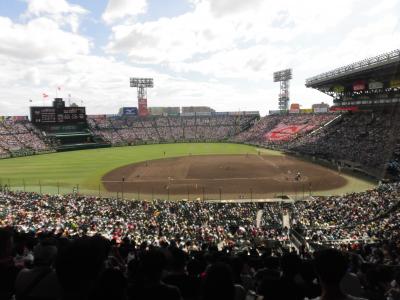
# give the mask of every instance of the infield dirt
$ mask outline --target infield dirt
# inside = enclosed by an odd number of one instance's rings
[[[211,199],[270,198],[286,194],[307,194],[312,190],[332,190],[346,185],[347,180],[336,172],[325,167],[288,156],[250,155],[207,155],[193,156],[189,155],[184,157],[160,159],[142,162],[120,167],[104,175],[102,179],[103,184],[109,192],[117,192],[134,193],[139,195],[151,195],[156,198],[168,198]],[[300,179],[296,179],[297,173],[300,173]]]

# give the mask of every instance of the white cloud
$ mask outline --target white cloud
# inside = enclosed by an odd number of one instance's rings
[[[40,73],[38,69],[39,68],[33,67],[26,71],[24,78],[24,82],[29,84],[30,83],[37,86],[38,85],[41,83],[40,74]]]
[[[192,62],[182,62],[171,65],[172,70],[179,72],[189,72],[193,71],[201,73],[211,77],[261,80],[270,79],[273,70],[289,67],[295,58],[295,55],[291,49],[283,46],[279,49],[266,45],[257,45],[241,49],[230,49],[219,51],[203,59]]]
[[[399,21],[396,13],[400,7],[400,0],[383,0],[382,6],[371,0],[339,0],[329,7],[326,1],[314,0],[301,1],[293,0],[270,1],[208,0],[189,0],[193,5],[193,10],[174,17],[164,18],[149,22],[141,22],[136,16],[147,12],[147,1],[109,1],[106,9],[101,17],[109,25],[112,33],[105,48],[106,54],[93,55],[89,38],[80,35],[76,30],[71,32],[59,18],[63,17],[75,17],[77,25],[87,12],[81,7],[62,0],[26,0],[28,4],[26,24],[15,23],[8,18],[0,17],[0,109],[0,114],[27,114],[28,99],[32,98],[35,104],[42,104],[41,92],[47,92],[52,98],[55,86],[62,85],[61,97],[72,93],[73,102],[83,100],[89,113],[116,113],[119,107],[137,104],[136,91],[128,86],[128,78],[134,76],[154,77],[155,87],[148,92],[150,106],[208,105],[218,110],[259,110],[263,113],[277,107],[279,85],[272,82],[272,73],[277,70],[293,66],[294,77],[291,83],[291,100],[307,107],[316,102],[327,101],[329,97],[314,90],[304,88],[304,82],[306,78],[360,59],[399,47],[400,35]],[[52,4],[58,2],[60,6]]]
[[[116,21],[124,18],[128,16],[136,16],[145,12],[147,8],[147,0],[108,0],[107,6],[102,16],[103,20],[107,23],[112,23]]]
[[[37,18],[30,21],[26,24],[13,23],[9,18],[0,17],[0,28],[3,28],[0,32],[0,55],[4,55],[10,58],[17,58],[23,60],[33,60],[45,59],[49,60],[60,59],[66,59],[78,54],[88,54],[90,47],[89,41],[85,38],[79,35],[69,32],[63,31],[55,21],[45,18]]]
[[[306,5],[293,0],[283,0],[279,2],[251,1],[204,0],[195,2],[195,7],[193,11],[173,18],[162,18],[156,21],[118,25],[112,27],[113,34],[109,43],[106,48],[109,53],[125,53],[134,61],[143,61],[156,64],[163,63],[171,65],[194,59],[200,55],[222,52],[256,46],[276,44],[275,48],[281,47],[281,43],[291,43],[295,47],[296,40],[306,35],[319,34],[336,27],[349,13],[357,0],[346,1],[341,0],[332,8],[327,10],[323,1],[309,0]],[[341,4],[346,4],[347,8],[344,12]],[[218,16],[224,12],[224,17]],[[234,14],[227,13],[234,10]]]
[[[60,24],[68,24],[73,32],[77,32],[79,25],[81,16],[85,15],[89,12],[81,6],[68,3],[66,0],[26,0],[28,4],[27,9],[23,16],[26,17],[32,17],[45,16],[51,18],[55,20]]]
[[[228,84],[240,83],[236,90],[237,95],[246,91],[251,99],[261,107],[264,105],[257,91],[264,89],[264,94],[276,99],[279,88],[271,79],[273,71],[293,66],[294,72],[292,100],[295,102],[302,101],[308,105],[312,101],[326,101],[328,97],[316,91],[304,87],[305,79],[314,75],[345,64],[398,47],[400,30],[396,10],[400,5],[400,0],[384,0],[381,5],[369,0],[337,0],[334,5],[328,5],[325,1],[315,0],[302,1],[292,0],[271,1],[207,0],[189,0],[194,6],[192,11],[175,17],[159,19],[155,21],[126,23],[112,26],[112,35],[106,49],[109,54],[125,54],[132,63],[152,65],[156,68],[162,67],[173,74],[177,74],[188,79],[197,78],[194,74],[217,81],[213,88],[221,87],[225,91]],[[265,100],[265,108],[275,108],[277,103]],[[375,7],[384,18],[379,18],[370,10],[371,5]],[[231,94],[232,103],[240,103],[240,97]]]
[[[238,13],[242,13],[243,11],[258,8],[262,1],[263,0],[242,1],[244,0],[207,0],[202,2],[207,2],[209,3],[211,12],[218,17],[220,17],[226,15]]]
[[[83,14],[87,13],[87,10],[82,7],[78,5],[69,4],[67,1],[63,0],[27,0],[28,4],[27,13],[38,16],[44,13],[47,14],[62,14],[66,13]]]

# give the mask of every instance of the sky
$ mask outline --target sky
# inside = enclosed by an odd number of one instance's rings
[[[49,105],[53,97],[60,96],[87,107],[87,114],[115,114],[121,106],[137,106],[136,90],[129,87],[129,77],[154,77],[154,88],[148,91],[148,106],[210,106],[219,111],[260,111],[262,115],[278,107],[279,84],[272,81],[273,72],[288,68],[293,68],[293,79],[290,84],[291,103],[300,103],[303,108],[309,108],[313,103],[332,102],[331,98],[304,85],[307,78],[356,61],[400,48],[400,0],[302,0],[283,0],[277,1],[259,0],[16,0],[0,0],[0,115],[29,115],[29,105]],[[42,98],[43,93],[49,94],[49,98]]]

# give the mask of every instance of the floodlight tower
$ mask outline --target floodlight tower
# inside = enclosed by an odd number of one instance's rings
[[[286,111],[288,110],[289,104],[289,82],[291,78],[292,80],[292,69],[286,69],[281,71],[275,72],[273,74],[273,78],[274,82],[280,82],[279,106],[279,108],[281,112]]]
[[[147,88],[152,88],[154,87],[153,78],[130,78],[130,87],[136,87],[137,89],[138,105],[138,112],[139,116],[146,116],[148,115],[147,102]]]

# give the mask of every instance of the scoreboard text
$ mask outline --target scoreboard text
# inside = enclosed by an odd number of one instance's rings
[[[31,120],[33,123],[40,124],[75,123],[86,121],[86,116],[85,107],[62,107],[58,108],[54,107],[31,107]]]

